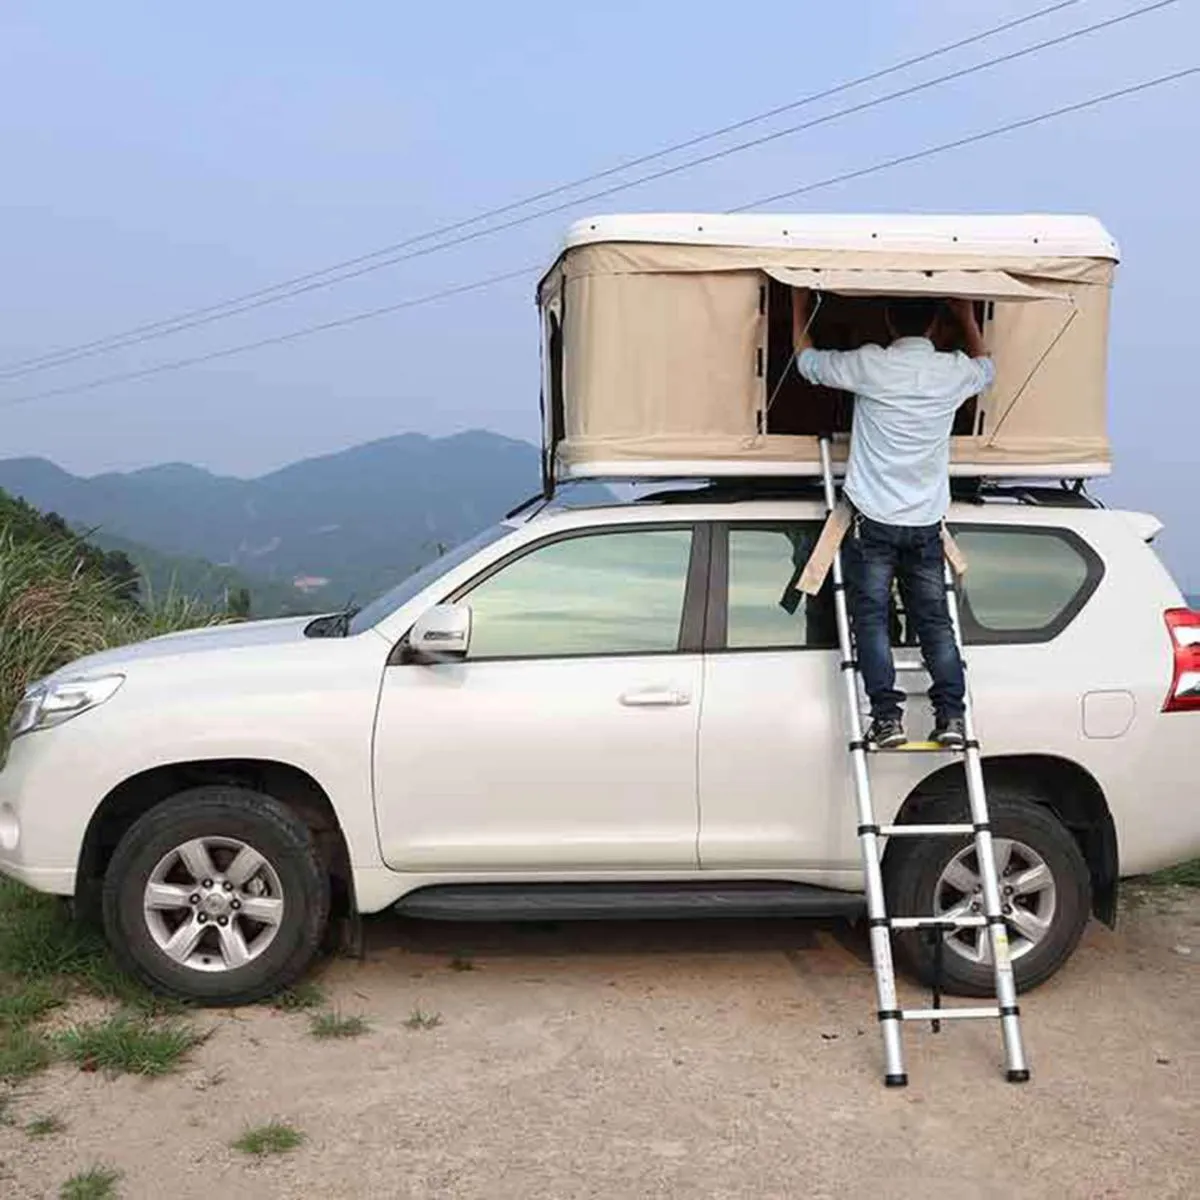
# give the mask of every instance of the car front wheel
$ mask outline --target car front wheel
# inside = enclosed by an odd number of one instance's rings
[[[328,917],[331,890],[308,828],[292,811],[269,796],[238,787],[206,786],[178,794],[141,816],[122,838],[105,874],[103,911],[106,934],[121,964],[158,992],[213,1005],[251,1003],[289,985],[307,968],[318,948]]]
[[[1073,836],[1047,807],[1016,791],[993,789],[988,798],[994,851],[1017,991],[1029,990],[1052,976],[1075,951],[1091,911],[1090,871]],[[894,916],[976,916],[983,913],[982,881],[973,838],[934,837],[898,839],[889,849],[883,866],[890,914]],[[947,992],[967,996],[993,996],[995,991],[990,935],[986,928],[971,927],[944,934],[942,981]],[[904,932],[895,938],[898,956],[923,984],[933,983],[935,966],[933,946],[921,932]],[[969,822],[966,797],[947,796],[930,803],[920,813],[921,824]]]

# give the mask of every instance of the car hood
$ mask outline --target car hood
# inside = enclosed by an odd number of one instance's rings
[[[107,671],[118,671],[138,661],[171,659],[184,655],[280,645],[304,640],[304,629],[314,620],[313,616],[306,616],[218,625],[164,635],[97,653],[72,662],[56,671],[50,678],[60,680]]]

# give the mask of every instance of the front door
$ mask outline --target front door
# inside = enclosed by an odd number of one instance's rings
[[[383,682],[374,749],[377,818],[384,860],[394,869],[417,872],[466,872],[694,868],[697,864],[697,743],[703,672],[699,644],[705,585],[704,563],[693,559],[693,528],[671,525],[573,530],[523,548],[452,598],[472,609],[471,645],[463,663],[389,665]]]

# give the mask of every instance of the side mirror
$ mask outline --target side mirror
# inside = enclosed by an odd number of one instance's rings
[[[433,663],[458,660],[466,656],[470,642],[472,615],[469,604],[440,604],[426,611],[415,622],[407,638],[407,656],[410,662]]]

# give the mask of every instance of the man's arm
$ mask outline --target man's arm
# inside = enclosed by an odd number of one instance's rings
[[[950,308],[962,330],[967,344],[967,353],[972,359],[984,358],[988,356],[981,329],[976,319],[973,301],[965,299],[950,300]]]
[[[856,391],[862,382],[862,349],[847,351],[815,349],[809,330],[815,312],[812,307],[812,293],[806,289],[792,289],[793,344],[796,367],[801,377],[813,384],[849,391]]]
[[[975,376],[970,385],[970,394],[976,394],[990,387],[995,375],[994,365],[988,353],[981,330],[975,315],[974,302],[966,299],[956,299],[949,302],[949,306],[962,330],[966,344],[966,352],[972,361],[971,366]]]
[[[798,355],[813,345],[809,331],[811,306],[811,293],[806,289],[791,288],[793,325],[793,351]]]

